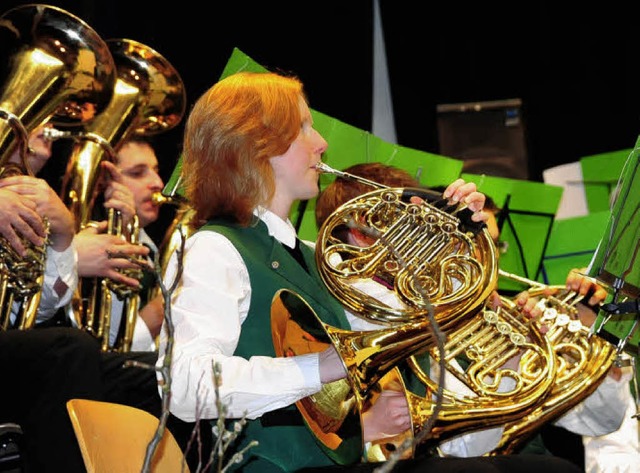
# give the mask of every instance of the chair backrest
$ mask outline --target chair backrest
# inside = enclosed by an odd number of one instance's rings
[[[156,431],[159,421],[156,417],[140,409],[119,404],[81,399],[72,399],[67,402],[67,408],[83,457],[88,473],[106,473],[110,472],[127,473],[138,473],[142,471],[147,447]],[[170,431],[166,428],[164,434],[155,452],[151,467],[152,473],[190,473],[183,453]]]

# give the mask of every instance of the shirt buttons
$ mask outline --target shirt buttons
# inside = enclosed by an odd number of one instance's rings
[[[271,266],[274,269],[278,269],[280,265],[279,261],[272,261]]]

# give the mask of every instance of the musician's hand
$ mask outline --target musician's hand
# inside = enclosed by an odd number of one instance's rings
[[[376,440],[395,436],[411,428],[411,416],[404,391],[391,390],[387,389],[382,391],[371,407],[363,413],[362,417],[364,442],[368,442]]]
[[[599,305],[607,298],[608,294],[607,289],[598,284],[597,281],[587,275],[587,268],[574,268],[568,274],[566,281],[566,288],[585,297],[584,302],[576,304],[579,318],[583,325],[590,327],[595,321],[597,314]]]
[[[443,197],[447,199],[450,204],[464,203],[473,213],[470,219],[475,222],[485,222],[489,219],[489,214],[483,211],[486,198],[484,194],[477,191],[476,183],[470,182],[466,183],[463,179],[459,178],[448,186],[443,193]]]
[[[73,216],[64,204],[60,198],[44,179],[23,175],[7,177],[3,181],[2,186],[7,189],[11,190],[32,201],[35,205],[34,209],[39,215],[47,218],[50,225],[50,243],[52,247],[58,251],[63,251],[70,245],[75,233],[75,224]]]
[[[43,245],[46,236],[45,227],[41,217],[36,211],[36,204],[30,200],[11,190],[4,188],[5,181],[3,178],[0,182],[0,235],[5,237],[14,250],[23,258],[26,254],[26,249],[22,241],[22,237],[37,246]]]
[[[543,314],[543,310],[538,305],[539,299],[536,297],[532,297],[528,291],[523,291],[516,296],[514,301],[519,311],[528,319],[533,322],[539,322]],[[538,325],[541,333],[546,333],[549,329],[544,325],[539,323]]]
[[[104,161],[100,164],[106,172],[108,177],[106,181],[107,183],[104,193],[104,197],[105,201],[104,205],[107,209],[111,208],[121,211],[123,226],[127,226],[133,221],[133,217],[136,213],[135,201],[133,193],[123,182],[123,177],[119,169],[112,163],[108,161]]]
[[[607,290],[591,277],[587,276],[587,268],[574,268],[569,273],[566,280],[566,287],[571,290],[578,293],[583,296],[591,296],[585,302],[591,306],[595,306],[603,302],[606,298],[608,294]]]
[[[140,282],[136,279],[122,274],[119,270],[140,268],[138,264],[128,259],[146,257],[150,251],[147,246],[127,243],[121,236],[105,234],[107,222],[101,222],[93,226],[88,226],[77,234],[74,240],[74,245],[78,253],[78,272],[80,277],[105,277],[117,282],[136,288],[140,287]],[[120,254],[124,257],[116,257]]]

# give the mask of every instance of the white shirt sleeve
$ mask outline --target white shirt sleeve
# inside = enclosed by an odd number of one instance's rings
[[[621,473],[625,472],[634,473],[640,472],[640,432],[638,420],[633,417],[638,411],[629,384],[620,387],[626,399],[626,410],[621,427],[614,432],[600,436],[583,436],[583,442],[585,454],[585,473]]]
[[[156,351],[156,344],[144,320],[139,316],[137,315],[131,345],[131,351]]]
[[[624,373],[618,381],[607,375],[604,380],[593,393],[553,423],[579,435],[598,436],[607,434],[615,431],[619,428],[623,421],[626,405],[626,392],[632,374]]]
[[[230,419],[245,416],[250,419],[257,418],[266,412],[287,406],[307,396],[319,391],[321,387],[317,354],[289,357],[276,357],[256,356],[247,359],[234,355],[243,325],[248,313],[251,296],[251,289],[248,271],[239,253],[227,238],[214,232],[200,231],[186,241],[183,263],[182,281],[172,296],[171,310],[175,332],[173,350],[171,412],[184,421],[194,421],[198,418],[207,419],[218,417],[212,369],[214,363],[220,363],[222,381],[219,389],[220,401],[228,408],[227,415]],[[165,282],[169,287],[176,273],[177,261],[173,254],[164,277]],[[163,328],[160,342],[158,367],[165,361],[166,332]]]
[[[59,308],[69,303],[78,284],[77,261],[77,254],[72,244],[67,249],[61,252],[55,250],[47,246],[46,262],[40,304],[38,308],[37,318],[37,322],[42,322],[51,318]],[[66,291],[61,298],[53,287],[59,279],[63,283],[68,287]]]

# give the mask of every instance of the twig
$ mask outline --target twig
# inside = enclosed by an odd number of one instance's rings
[[[428,294],[416,275],[407,264],[402,257],[388,240],[383,233],[377,230],[360,224],[351,219],[346,223],[349,227],[357,229],[364,234],[380,241],[390,250],[403,269],[407,270],[413,280],[420,294],[426,302],[427,310],[427,316],[430,322],[429,327],[433,332],[440,357],[439,364],[438,389],[437,387],[435,406],[432,414],[422,427],[422,429],[415,437],[411,436],[404,440],[398,448],[390,454],[389,458],[379,467],[374,470],[374,473],[386,473],[390,472],[408,449],[415,449],[429,434],[442,408],[446,369],[444,344],[446,340],[446,336],[441,330],[435,318],[433,306],[430,301]]]

